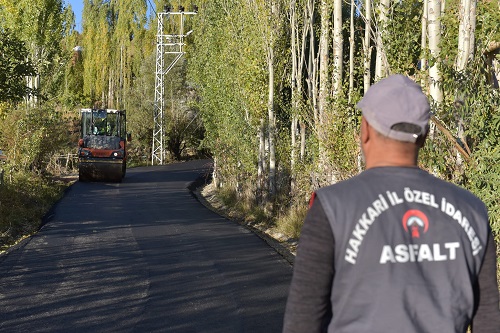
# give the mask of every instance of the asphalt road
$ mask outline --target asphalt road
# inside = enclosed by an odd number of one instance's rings
[[[0,258],[0,332],[204,332],[230,332],[280,332],[288,288],[292,273],[292,267],[261,239],[243,227],[223,218],[204,207],[190,193],[187,186],[206,171],[207,161],[194,161],[164,166],[129,169],[123,184],[95,183],[75,183],[56,206],[50,219],[40,232]]]

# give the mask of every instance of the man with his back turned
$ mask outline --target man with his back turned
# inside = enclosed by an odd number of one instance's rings
[[[418,168],[418,151],[423,146],[429,126],[430,109],[428,101],[418,85],[404,75],[393,75],[372,85],[358,105],[362,112],[361,135],[361,147],[366,163],[366,170],[353,178],[318,190],[314,195],[301,233],[285,315],[283,332],[402,333],[414,332],[463,333],[471,324],[473,333],[500,332],[499,292],[496,277],[496,252],[485,205],[470,192],[437,178]]]

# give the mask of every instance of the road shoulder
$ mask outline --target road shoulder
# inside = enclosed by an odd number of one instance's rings
[[[211,182],[207,184],[204,179],[198,179],[189,186],[188,188],[194,197],[207,208],[229,220],[238,223],[254,233],[262,239],[293,266],[297,244],[297,240],[283,240],[283,236],[269,228],[261,225],[253,224],[246,222],[230,213],[230,211],[215,194],[215,190]]]

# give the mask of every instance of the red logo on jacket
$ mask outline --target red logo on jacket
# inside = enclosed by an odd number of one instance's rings
[[[422,212],[418,210],[408,210],[404,215],[402,221],[403,226],[405,231],[407,232],[411,231],[411,236],[414,238],[419,238],[421,230],[423,230],[423,234],[427,232],[429,225],[428,219],[426,215]]]

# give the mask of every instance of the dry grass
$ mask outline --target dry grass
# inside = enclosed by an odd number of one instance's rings
[[[16,174],[11,180],[0,186],[0,252],[4,251],[21,240],[35,233],[40,227],[44,216],[61,196],[67,184],[63,182],[54,182],[32,174]]]
[[[305,206],[303,207],[295,206],[292,207],[281,216],[277,219],[276,226],[278,230],[290,238],[298,239],[303,225],[303,222],[307,213],[307,207]]]
[[[221,189],[216,189],[212,183],[203,188],[201,195],[215,211],[229,219],[233,220],[269,237],[273,239],[289,250],[294,255],[296,251],[297,243],[305,214],[307,211],[306,207],[302,208],[292,208],[277,219],[270,216],[270,208],[252,204],[253,200],[245,200],[237,195],[234,191]]]

